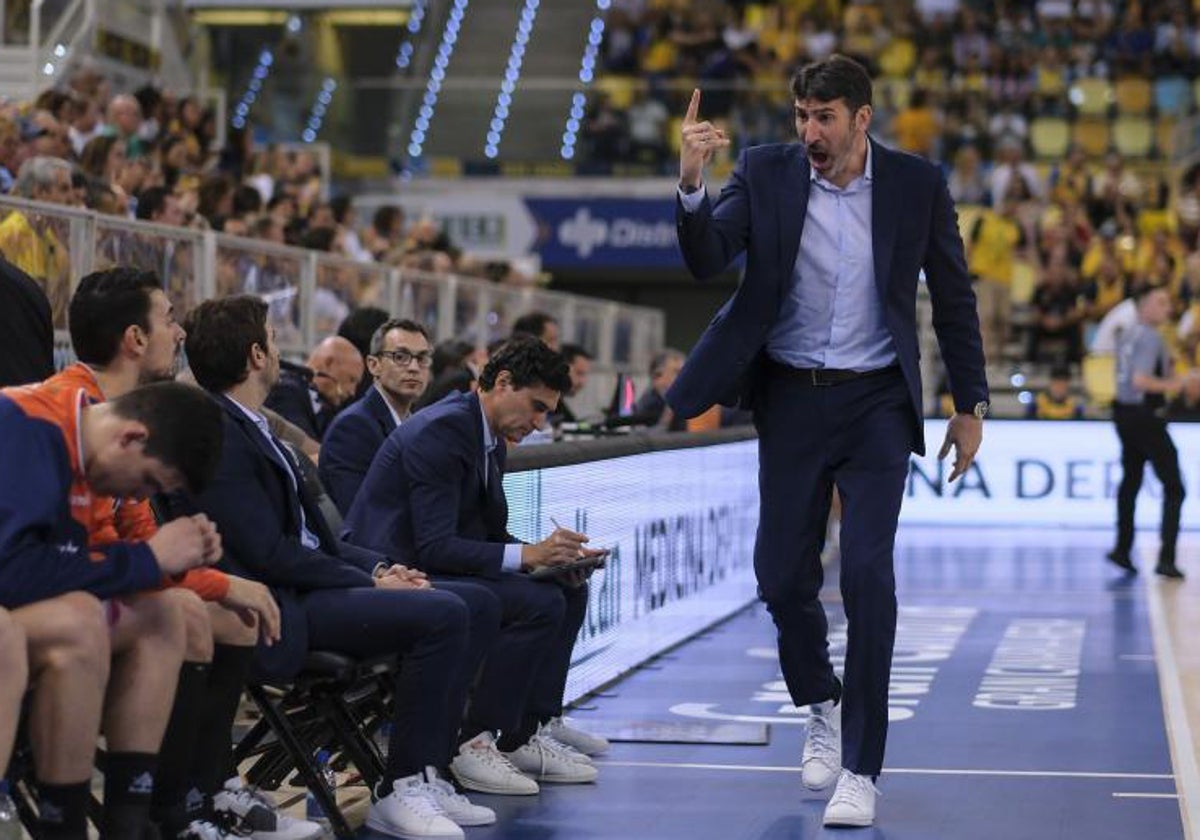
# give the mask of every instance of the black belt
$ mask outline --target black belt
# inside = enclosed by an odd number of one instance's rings
[[[895,365],[864,371],[824,368],[795,368],[772,359],[767,359],[766,366],[770,376],[795,380],[803,384],[815,386],[832,386],[866,378],[899,372],[899,366]]]

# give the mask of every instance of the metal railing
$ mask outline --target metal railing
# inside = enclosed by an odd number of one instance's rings
[[[356,307],[374,305],[424,324],[437,341],[456,337],[481,346],[509,334],[513,321],[526,311],[546,311],[558,320],[563,341],[582,344],[595,358],[598,369],[642,374],[664,342],[665,323],[662,311],[531,287],[505,286],[469,277],[416,271],[372,263],[359,263],[319,252],[206,231],[172,227],[98,214],[91,211],[0,196],[0,250],[41,282],[51,300],[56,330],[65,335],[66,305],[79,279],[91,271],[121,265],[157,271],[180,319],[203,299],[242,293],[256,294],[267,301],[282,351],[302,355],[324,337],[334,334],[343,317]]]

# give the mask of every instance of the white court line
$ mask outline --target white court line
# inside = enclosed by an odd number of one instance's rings
[[[1170,774],[1102,772],[964,769],[926,768],[897,768],[885,767],[882,775],[986,776],[1005,777],[1107,779],[1170,780],[1174,777]],[[800,768],[796,766],[743,765],[723,764],[625,761],[611,761],[605,760],[597,764],[602,767],[633,767],[727,771],[739,771],[785,773],[800,773]]]
[[[1121,660],[1132,661],[1155,661],[1156,657],[1152,654],[1124,654],[1117,657]]]
[[[1134,798],[1157,799],[1177,799],[1179,794],[1163,793],[1124,792],[1115,792],[1111,795],[1115,798]]]
[[[1168,737],[1176,780],[1181,816],[1187,840],[1196,840],[1200,831],[1200,775],[1183,695],[1181,679],[1170,633],[1165,616],[1160,589],[1162,582],[1152,580],[1146,587],[1151,629],[1159,664],[1158,675]]]

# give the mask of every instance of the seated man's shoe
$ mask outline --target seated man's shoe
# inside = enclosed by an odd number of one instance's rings
[[[843,769],[838,779],[837,786],[824,812],[823,824],[828,827],[864,827],[872,825],[875,817],[875,802],[878,792],[870,777],[856,774],[848,770]]]
[[[415,775],[394,781],[391,793],[371,804],[365,823],[368,827],[381,833],[407,840],[430,838],[434,840],[464,840],[465,835],[462,829],[450,819],[430,794],[423,776]]]
[[[222,790],[213,796],[213,810],[218,819],[230,828],[231,833],[254,840],[314,840],[324,835],[324,829],[317,823],[292,817],[279,811],[272,799],[265,793],[246,786],[238,776],[226,781]]]
[[[497,749],[493,734],[485,731],[462,745],[450,764],[450,771],[461,787],[468,790],[501,795],[534,795],[540,791],[537,783],[524,775]]]
[[[1129,555],[1126,553],[1114,550],[1106,555],[1107,560],[1126,572],[1130,574],[1137,574],[1137,569],[1133,564]]]
[[[198,819],[189,823],[186,828],[173,835],[174,840],[237,840],[238,835],[228,832],[223,828],[206,819]]]
[[[594,783],[598,775],[597,769],[586,756],[544,734],[542,728],[537,732],[523,745],[516,750],[505,754],[512,763],[524,773],[539,781],[564,784]]]
[[[830,701],[811,705],[806,739],[802,757],[802,782],[809,790],[821,790],[836,781],[841,770],[841,705]]]
[[[543,732],[549,735],[559,742],[576,750],[586,756],[593,756],[606,752],[610,746],[609,742],[602,737],[593,735],[568,724],[567,720],[560,716],[551,719],[543,728]]]
[[[424,774],[426,791],[433,800],[453,822],[460,826],[480,826],[494,824],[497,818],[495,813],[492,809],[472,803],[466,796],[459,794],[449,782],[441,778],[434,767],[427,767]]]
[[[1179,569],[1175,563],[1166,563],[1160,562],[1155,568],[1156,574],[1172,579],[1181,580],[1185,577],[1184,573]]]

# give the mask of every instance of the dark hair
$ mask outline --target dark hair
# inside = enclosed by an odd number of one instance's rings
[[[187,333],[185,347],[190,367],[198,383],[207,390],[220,393],[230,389],[246,379],[248,372],[247,362],[252,346],[258,344],[265,352],[267,347],[267,304],[259,298],[251,295],[238,295],[226,298],[203,301],[189,313],[185,326]]]
[[[223,441],[223,422],[220,408],[204,391],[189,385],[173,382],[161,382],[137,388],[109,402],[116,416],[142,423],[148,431],[143,453],[180,472],[189,491],[201,494],[212,478],[219,462]]]
[[[149,333],[150,327],[149,317],[151,292],[163,286],[156,272],[127,267],[118,267],[92,273],[82,278],[69,304],[68,323],[73,349],[78,359],[87,364],[101,366],[109,364],[115,357],[125,332],[129,326],[136,325]]]
[[[248,185],[241,185],[235,190],[233,200],[233,214],[239,216],[260,212],[263,204],[261,193],[255,187]]]
[[[513,323],[512,336],[523,335],[531,335],[538,338],[542,336],[547,323],[558,323],[555,318],[545,312],[535,311],[521,316]]]
[[[329,202],[329,206],[334,217],[338,224],[343,224],[348,213],[351,209],[351,198],[347,195],[339,195],[332,198]]]
[[[1056,379],[1071,379],[1072,377],[1071,369],[1067,366],[1062,364],[1057,364],[1052,367],[1049,378],[1053,380]]]
[[[526,336],[516,336],[504,344],[489,360],[479,377],[479,388],[484,391],[489,391],[494,387],[498,374],[502,371],[509,371],[514,389],[519,389],[537,385],[543,385],[560,393],[567,393],[571,387],[570,373],[562,355],[551,349],[538,339]]]
[[[80,153],[79,165],[84,172],[93,177],[105,177],[105,169],[111,149],[118,143],[118,137],[107,135],[100,135],[89,140]]]
[[[376,356],[383,350],[387,333],[396,329],[421,335],[429,342],[429,334],[424,326],[410,319],[394,318],[388,320],[379,326],[372,335],[369,347],[369,355]]]
[[[152,220],[155,215],[162,211],[166,204],[168,197],[173,193],[169,189],[159,186],[146,188],[137,194],[136,209],[136,218],[142,220]]]
[[[404,215],[403,210],[399,207],[392,205],[386,205],[377,209],[373,217],[372,224],[376,232],[383,236],[389,235],[390,229],[396,218],[403,219]]]
[[[870,77],[861,64],[843,55],[835,54],[821,61],[808,64],[797,70],[791,81],[791,89],[795,100],[813,99],[823,102],[830,102],[843,98],[852,116],[860,107],[872,105],[872,85]]]
[[[431,373],[435,378],[448,369],[464,367],[466,359],[475,349],[473,344],[457,339],[447,339],[435,345]]]
[[[581,357],[591,361],[594,357],[581,345],[568,343],[562,345],[559,352],[563,357],[565,362],[569,365],[577,358]]]
[[[389,320],[391,314],[382,308],[368,306],[356,308],[349,313],[339,326],[337,334],[351,342],[359,351],[362,356],[366,357],[369,353],[372,338],[376,330],[380,325]]]
[[[300,238],[300,245],[306,249],[324,252],[330,252],[335,242],[336,230],[330,227],[318,227],[305,230]]]

